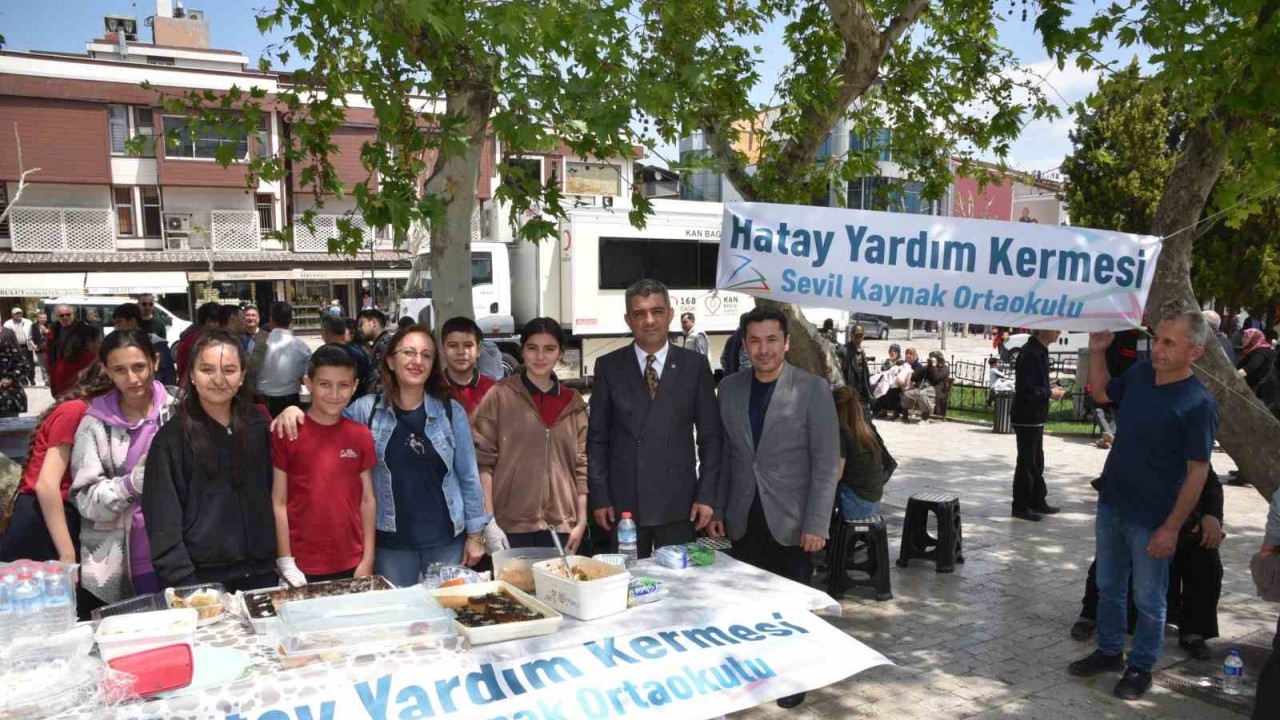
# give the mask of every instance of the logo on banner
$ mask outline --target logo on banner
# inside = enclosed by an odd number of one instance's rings
[[[714,315],[719,311],[723,304],[723,302],[719,296],[715,295],[708,295],[704,301],[704,306],[706,307],[708,314]]]
[[[733,257],[741,261],[725,281],[722,289],[730,290],[747,291],[751,290],[768,292],[770,289],[766,277],[757,269],[753,267],[754,259],[748,256],[738,254]]]

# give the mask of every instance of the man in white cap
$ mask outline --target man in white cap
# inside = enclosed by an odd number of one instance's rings
[[[3,324],[4,328],[13,330],[17,338],[18,345],[27,360],[27,366],[25,381],[28,386],[34,384],[34,371],[35,367],[34,348],[31,337],[32,322],[23,316],[23,311],[19,306],[14,306],[11,311],[11,319]]]

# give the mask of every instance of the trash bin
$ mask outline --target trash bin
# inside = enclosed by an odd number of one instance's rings
[[[1012,423],[1011,416],[1014,393],[1002,392],[995,395],[995,415],[993,427],[993,432],[999,434],[1008,434],[1012,433]]]

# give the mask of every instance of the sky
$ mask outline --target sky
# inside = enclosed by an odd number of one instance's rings
[[[1033,31],[1032,19],[1021,21],[1019,4],[1012,19],[999,23],[1000,41],[1013,51],[1018,60],[1044,78],[1046,94],[1063,109],[1063,119],[1028,123],[1019,139],[1012,144],[1008,163],[1016,169],[1047,172],[1056,168],[1071,149],[1067,134],[1072,126],[1068,105],[1085,98],[1097,86],[1098,71],[1082,71],[1071,65],[1060,71],[1050,60]],[[141,39],[150,40],[150,30],[141,26],[142,19],[155,13],[155,0],[45,0],[38,2],[0,1],[0,34],[6,38],[6,50],[48,50],[83,53],[85,41],[102,35],[102,16],[107,13],[138,17]],[[186,0],[186,7],[204,10],[210,23],[213,47],[243,52],[255,65],[263,50],[279,38],[265,37],[257,32],[255,10],[273,4],[270,0]],[[753,98],[762,103],[767,102],[777,75],[788,59],[783,51],[766,51],[761,60],[762,86],[756,89]],[[782,48],[780,27],[773,26],[756,40],[764,48]],[[658,148],[659,159],[676,160],[675,148]],[[997,5],[1004,12],[1014,6],[1002,2]],[[1103,60],[1117,57],[1103,55]]]

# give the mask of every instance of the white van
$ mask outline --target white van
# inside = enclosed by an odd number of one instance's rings
[[[117,296],[62,296],[54,298],[47,298],[42,301],[41,306],[48,316],[50,323],[56,322],[54,309],[59,305],[67,305],[75,310],[77,319],[101,325],[107,333],[113,328],[113,316],[115,308],[124,303],[137,303],[136,298]],[[161,319],[166,328],[166,337],[172,344],[191,324],[157,303],[154,308],[155,316]]]

